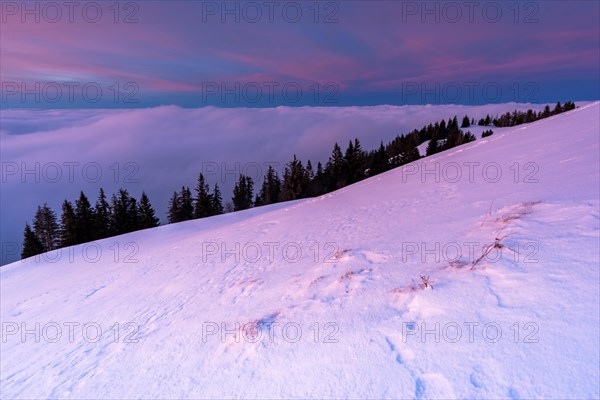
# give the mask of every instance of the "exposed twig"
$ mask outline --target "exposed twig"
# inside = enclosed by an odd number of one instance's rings
[[[422,274],[421,273],[420,277],[422,281],[425,286],[425,288],[430,287],[433,289],[433,287],[429,281],[429,276],[426,276]]]

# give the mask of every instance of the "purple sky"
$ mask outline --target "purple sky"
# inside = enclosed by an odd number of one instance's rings
[[[444,103],[469,104],[516,102],[545,102],[598,99],[600,83],[600,1],[485,2],[328,1],[272,2],[151,1],[123,2],[82,2],[72,9],[60,2],[2,2],[1,71],[3,108],[31,107],[42,108],[125,108],[172,104],[188,107],[205,105],[267,107],[282,105],[355,105]]]

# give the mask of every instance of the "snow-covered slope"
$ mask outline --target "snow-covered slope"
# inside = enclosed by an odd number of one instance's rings
[[[599,181],[599,102],[562,115],[498,132],[491,137],[443,152],[324,196],[138,232],[61,251],[39,258],[0,268],[2,333],[0,394],[2,398],[293,398],[599,398],[599,389]],[[425,289],[421,275],[433,286]]]
[[[464,132],[469,132],[473,134],[478,140],[481,139],[482,134],[484,131],[491,130],[494,132],[494,135],[503,133],[514,129],[516,128],[510,127],[500,128],[492,126],[484,126],[474,125],[467,128],[460,128]],[[425,141],[417,147],[421,156],[425,156],[427,148],[429,141]]]

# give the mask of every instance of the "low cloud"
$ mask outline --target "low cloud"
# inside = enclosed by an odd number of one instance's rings
[[[218,182],[225,201],[229,201],[232,189],[239,172],[252,176],[259,184],[268,164],[273,164],[279,172],[295,154],[305,162],[310,159],[316,168],[317,161],[326,162],[335,141],[345,149],[349,140],[359,137],[365,149],[372,149],[396,136],[444,118],[467,115],[477,119],[488,114],[494,115],[516,109],[542,109],[540,105],[507,103],[481,106],[445,105],[441,106],[308,107],[246,108],[225,109],[212,107],[189,109],[171,106],[143,109],[119,110],[3,110],[0,120],[2,175],[1,205],[2,264],[16,260],[19,256],[13,253],[15,244],[20,248],[24,224],[31,221],[37,206],[46,202],[60,215],[60,205],[64,199],[74,200],[82,189],[94,204],[100,186],[110,195],[122,186],[138,199],[143,189],[148,194],[163,223],[166,222],[166,210],[171,193],[184,185],[194,187],[198,173],[204,172],[211,186]]]

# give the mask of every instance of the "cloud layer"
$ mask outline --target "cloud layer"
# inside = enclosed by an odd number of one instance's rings
[[[7,258],[7,242],[20,244],[24,223],[31,220],[37,206],[46,201],[58,213],[63,199],[73,200],[83,189],[93,202],[101,186],[109,194],[124,186],[139,199],[142,190],[146,191],[164,223],[169,196],[183,185],[194,186],[198,173],[203,172],[211,185],[219,183],[225,201],[230,199],[231,191],[239,173],[245,173],[260,181],[270,163],[280,172],[294,154],[303,160],[326,162],[335,141],[345,148],[349,140],[358,137],[366,150],[376,148],[382,140],[386,142],[399,135],[440,119],[467,114],[475,118],[517,109],[542,109],[540,105],[520,104],[501,104],[473,107],[455,106],[301,107],[253,108],[225,109],[211,107],[188,109],[172,106],[126,110],[3,110],[0,121],[2,180],[0,219],[3,248],[2,264],[15,258]]]

